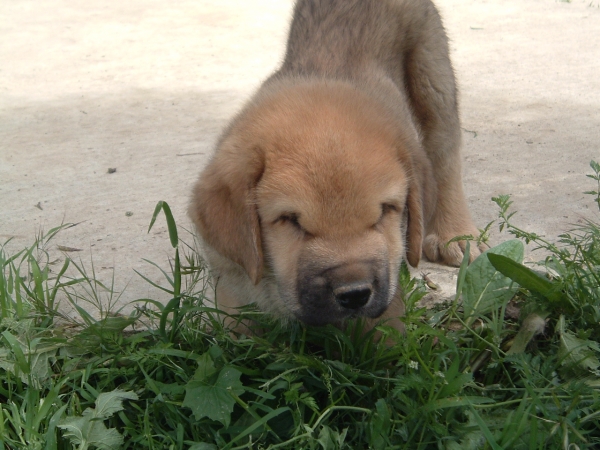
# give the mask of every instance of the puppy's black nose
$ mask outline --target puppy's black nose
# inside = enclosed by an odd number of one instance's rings
[[[357,309],[367,304],[371,296],[372,291],[370,285],[362,285],[358,286],[346,286],[335,289],[334,294],[336,301],[343,307],[349,309]]]

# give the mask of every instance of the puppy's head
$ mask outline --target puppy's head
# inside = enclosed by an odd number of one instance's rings
[[[413,267],[418,264],[422,248],[426,161],[420,160],[417,136],[403,130],[393,112],[363,93],[344,83],[315,83],[306,82],[264,91],[234,122],[221,141],[214,157],[202,174],[194,192],[190,214],[205,242],[214,250],[243,267],[252,281],[258,284],[265,270],[274,275],[280,296],[269,301],[283,302],[276,309],[312,325],[338,323],[351,316],[379,317],[387,308],[396,290],[396,280],[400,262],[404,254]]]

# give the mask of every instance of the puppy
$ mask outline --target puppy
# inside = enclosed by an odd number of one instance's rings
[[[430,0],[297,0],[283,64],[263,85],[222,134],[214,155],[194,187],[189,213],[201,236],[209,263],[217,279],[216,302],[228,313],[249,302],[283,320],[298,319],[310,325],[341,324],[350,317],[365,316],[372,327],[379,319],[401,328],[402,300],[397,288],[397,274],[403,257],[416,268],[423,251],[429,260],[457,266],[463,258],[465,242],[446,243],[457,235],[478,234],[467,208],[461,180],[460,131],[456,85],[448,51],[448,42],[439,14]],[[471,261],[481,250],[471,247]]]

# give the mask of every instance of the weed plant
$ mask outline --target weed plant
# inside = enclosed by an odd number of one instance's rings
[[[52,229],[31,247],[11,256],[0,250],[0,447],[11,449],[326,449],[600,449],[600,225],[592,220],[559,237],[557,244],[512,225],[509,196],[494,198],[500,209],[498,227],[516,236],[484,254],[469,266],[463,260],[454,300],[429,311],[418,306],[428,289],[403,266],[398,278],[406,302],[405,335],[383,324],[369,333],[362,333],[360,320],[350,323],[345,331],[334,327],[313,328],[297,323],[283,325],[248,307],[238,317],[252,319],[260,332],[255,336],[235,335],[223,326],[223,315],[206,296],[212,289],[203,260],[180,239],[168,204],[159,202],[151,223],[163,212],[175,254],[162,286],[146,280],[172,297],[167,305],[150,299],[140,299],[134,312],[126,317],[105,307],[113,300],[111,287],[97,282],[94,274],[67,257],[62,267],[54,273],[45,251],[63,227]],[[550,256],[533,267],[523,266],[524,241],[544,248]],[[70,304],[79,314],[78,322],[60,312],[59,301]],[[600,185],[600,166],[592,161],[593,178]],[[91,305],[100,308],[100,316],[89,312]],[[599,202],[600,188],[589,193]]]

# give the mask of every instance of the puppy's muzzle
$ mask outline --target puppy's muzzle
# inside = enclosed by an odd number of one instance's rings
[[[324,268],[313,265],[308,265],[300,272],[297,284],[296,307],[294,313],[298,319],[310,325],[338,324],[351,317],[361,316],[372,318],[378,317],[386,310],[389,303],[389,282],[389,270],[385,261],[371,260],[351,262]]]
[[[337,288],[333,291],[335,299],[339,305],[345,308],[353,310],[359,309],[368,303],[372,294],[372,288],[371,284],[353,284],[342,286]]]

